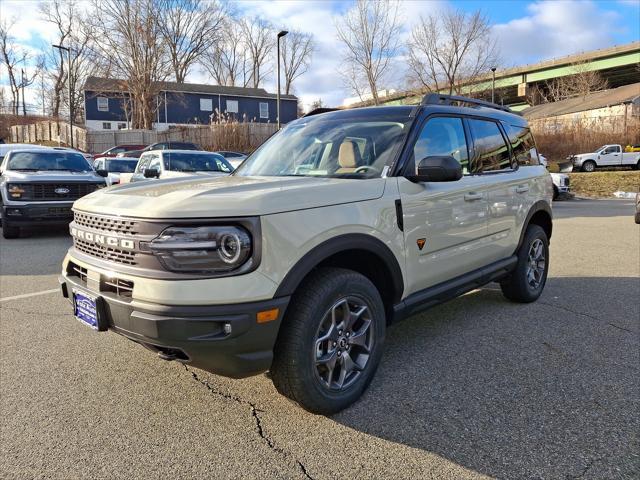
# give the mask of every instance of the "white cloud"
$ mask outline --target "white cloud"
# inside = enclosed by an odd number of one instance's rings
[[[612,32],[620,27],[620,18],[616,12],[601,10],[596,3],[588,1],[545,1],[530,4],[527,8],[529,15],[494,27],[502,57],[506,67],[519,65],[562,56],[582,51],[586,51],[609,46],[613,44]]]

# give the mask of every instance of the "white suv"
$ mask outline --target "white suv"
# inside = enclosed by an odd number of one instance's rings
[[[310,411],[329,415],[353,403],[372,380],[382,354],[386,329],[391,323],[496,280],[507,298],[519,302],[534,302],[544,289],[549,263],[548,244],[552,229],[551,203],[552,185],[547,169],[539,165],[534,140],[524,119],[496,105],[459,97],[428,95],[419,106],[380,107],[335,111],[302,118],[290,123],[253,153],[232,176],[213,178],[191,177],[162,182],[136,182],[92,194],[74,203],[75,218],[69,229],[75,242],[64,261],[61,279],[63,294],[72,301],[76,318],[98,331],[111,330],[140,343],[166,360],[175,360],[225,376],[244,377],[268,370],[278,390]]]

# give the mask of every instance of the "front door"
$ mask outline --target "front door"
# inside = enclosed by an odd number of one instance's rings
[[[610,146],[604,149],[600,154],[597,162],[598,166],[616,166],[621,165],[622,158],[621,151],[621,146]]]
[[[482,178],[469,174],[469,150],[462,119],[450,116],[428,118],[415,144],[408,168],[415,168],[416,162],[428,156],[452,156],[461,163],[465,174],[461,180],[450,182],[412,182],[403,177],[398,177],[398,186],[402,204],[405,242],[407,282],[406,294],[410,294],[453,278],[483,266],[483,249],[487,249],[487,196]]]

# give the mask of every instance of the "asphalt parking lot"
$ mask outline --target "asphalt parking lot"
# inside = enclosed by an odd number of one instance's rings
[[[640,227],[634,223],[632,201],[574,201],[554,204],[556,218],[551,246],[551,268],[546,290],[538,302],[524,306],[506,302],[493,284],[389,328],[385,355],[377,375],[364,397],[350,409],[330,418],[311,415],[278,395],[266,375],[234,381],[175,363],[163,362],[150,352],[116,334],[93,332],[73,319],[69,303],[57,293],[57,276],[62,258],[70,243],[65,230],[39,230],[28,238],[0,242],[0,477],[10,479],[35,478],[71,479],[154,478],[408,478],[572,478],[595,479],[640,478]]]

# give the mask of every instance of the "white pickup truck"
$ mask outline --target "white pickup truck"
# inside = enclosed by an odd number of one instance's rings
[[[592,153],[585,153],[570,156],[566,159],[572,162],[574,171],[580,170],[586,172],[593,172],[596,168],[605,167],[628,166],[640,169],[640,152],[624,152],[622,145],[604,145]]]

